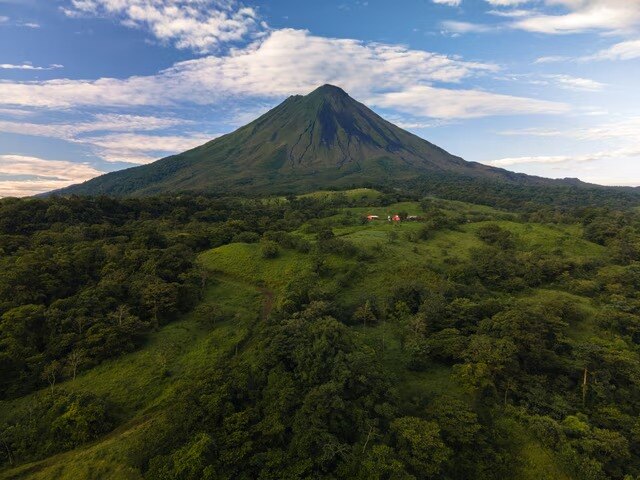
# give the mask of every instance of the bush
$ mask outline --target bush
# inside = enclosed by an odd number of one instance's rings
[[[490,245],[498,247],[502,249],[508,249],[514,247],[514,241],[513,234],[507,230],[503,229],[496,224],[488,224],[480,227],[476,233],[477,237],[486,243]]]
[[[279,256],[280,251],[279,247],[277,243],[272,241],[264,241],[261,246],[261,254],[263,258],[267,259],[271,259],[275,258]]]
[[[259,233],[251,232],[241,232],[234,236],[231,243],[257,243],[260,239]]]
[[[107,404],[99,397],[93,394],[55,390],[54,394],[47,394],[38,396],[13,418],[11,424],[0,425],[4,447],[0,456],[0,464],[8,463],[10,458],[18,462],[33,460],[74,448],[98,438],[113,428],[114,423]]]

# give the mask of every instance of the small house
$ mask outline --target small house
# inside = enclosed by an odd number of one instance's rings
[[[368,221],[378,220],[379,218],[379,216],[375,215],[367,215],[367,217],[366,217]]]
[[[394,222],[400,222],[401,220],[400,216],[396,214],[397,215],[394,215],[392,219],[393,219]]]

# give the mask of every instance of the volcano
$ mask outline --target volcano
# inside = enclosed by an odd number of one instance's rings
[[[396,185],[416,178],[458,175],[465,177],[530,184],[538,184],[555,181],[515,173],[462,159],[386,120],[336,86],[325,85],[304,96],[296,94],[247,125],[196,148],[149,164],[103,175],[82,184],[72,186],[55,193],[64,194],[132,196],[190,192],[215,193],[298,193],[320,189],[368,185]]]

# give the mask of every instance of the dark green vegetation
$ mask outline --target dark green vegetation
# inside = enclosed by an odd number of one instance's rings
[[[633,209],[545,207],[533,191],[509,211],[458,201],[362,189],[257,200],[184,196],[177,198],[106,199],[60,198],[0,201],[0,443],[1,479],[270,479],[274,478],[435,479],[632,479],[640,477],[640,216]],[[478,185],[475,203],[495,203]],[[392,213],[408,220],[394,226],[385,219]],[[381,221],[365,222],[365,214],[379,214]]]
[[[229,195],[237,193],[253,195],[303,193],[325,188],[382,187],[386,189],[396,187],[416,189],[443,197],[469,201],[481,194],[485,202],[513,206],[513,202],[526,203],[534,196],[537,203],[554,204],[560,201],[581,205],[594,200],[616,204],[638,202],[640,194],[629,188],[612,189],[585,184],[574,179],[552,180],[515,173],[464,160],[388,122],[338,88],[326,85],[305,96],[293,96],[248,125],[194,149],[147,165],[108,174],[60,192],[64,194],[134,196],[191,192]],[[534,187],[531,192],[523,192],[522,186]]]

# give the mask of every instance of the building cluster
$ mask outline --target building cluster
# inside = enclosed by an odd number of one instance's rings
[[[387,221],[390,222],[401,222],[402,218],[397,214],[393,214],[395,215],[388,215],[387,217]],[[375,221],[380,220],[380,217],[377,215],[370,214],[366,216],[366,219],[371,222],[371,221]],[[406,217],[407,222],[408,221],[417,221],[421,218],[415,215],[410,215]]]

